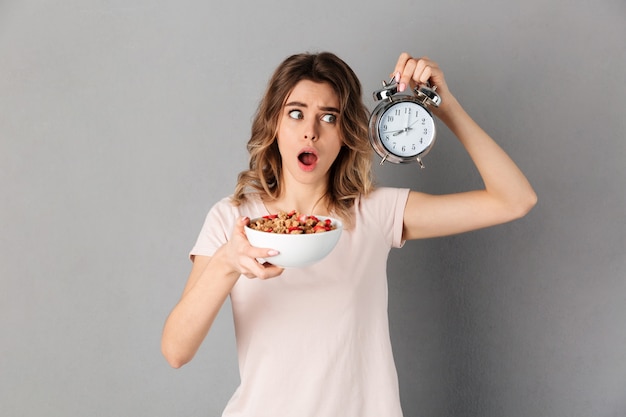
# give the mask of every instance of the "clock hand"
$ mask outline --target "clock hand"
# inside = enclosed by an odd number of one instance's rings
[[[412,126],[419,122],[420,121],[419,118],[418,119],[414,121],[414,122],[409,125]]]
[[[411,130],[413,130],[413,128],[412,126],[419,122],[419,119],[416,120],[405,128],[394,132],[392,136],[396,136],[402,133],[407,132]]]
[[[417,124],[417,120],[410,125],[403,129],[397,131],[393,133],[393,136],[396,136],[402,133],[409,132],[407,131],[413,130],[413,127],[410,126],[413,126],[416,122]]]
[[[412,130],[412,128],[411,127],[407,127],[405,128],[400,130],[393,133],[393,136],[397,136],[402,133],[408,132],[408,130]]]
[[[411,119],[407,119],[406,127],[402,129],[391,132],[387,132],[389,133],[393,133],[392,136],[396,136],[400,135],[400,134],[408,131],[409,127],[409,120]]]

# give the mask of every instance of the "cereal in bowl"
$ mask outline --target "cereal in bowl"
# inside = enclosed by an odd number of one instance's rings
[[[287,213],[283,212],[264,216],[251,222],[249,227],[252,229],[266,232],[282,234],[305,234],[320,233],[336,229],[336,226],[332,224],[331,219],[319,219],[312,215],[305,215],[293,210]]]

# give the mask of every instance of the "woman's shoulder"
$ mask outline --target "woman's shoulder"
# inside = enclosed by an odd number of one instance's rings
[[[372,222],[378,223],[385,222],[392,218],[397,218],[399,214],[403,214],[404,208],[408,199],[409,192],[409,188],[383,187],[379,187],[367,195],[360,198],[356,206],[356,218],[357,222],[370,224]]]
[[[396,201],[403,198],[406,199],[410,190],[408,188],[386,187],[376,187],[375,189],[366,195],[359,196],[358,203],[360,205],[364,204],[367,205],[378,205],[388,203],[392,201]]]
[[[410,190],[405,188],[385,187],[380,187],[371,192],[367,195],[360,198],[355,208],[355,230],[370,236],[374,233],[378,233],[381,239],[389,245],[395,247],[400,247],[402,244],[402,238],[403,217],[404,211]]]
[[[209,214],[230,218],[241,216],[247,216],[251,218],[257,217],[264,214],[264,207],[260,196],[256,193],[251,193],[245,196],[247,198],[236,200],[232,194],[224,197],[214,203],[210,209]]]

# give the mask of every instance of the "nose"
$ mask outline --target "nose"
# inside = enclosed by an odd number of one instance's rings
[[[312,121],[306,125],[304,131],[304,138],[305,140],[316,141],[319,137],[318,127],[316,121]]]

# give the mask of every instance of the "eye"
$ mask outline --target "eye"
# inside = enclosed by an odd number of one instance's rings
[[[326,114],[322,116],[322,121],[329,123],[335,123],[337,120],[337,116],[334,114]]]
[[[301,119],[303,118],[303,114],[302,111],[298,110],[292,110],[288,112],[289,117],[293,119]]]

